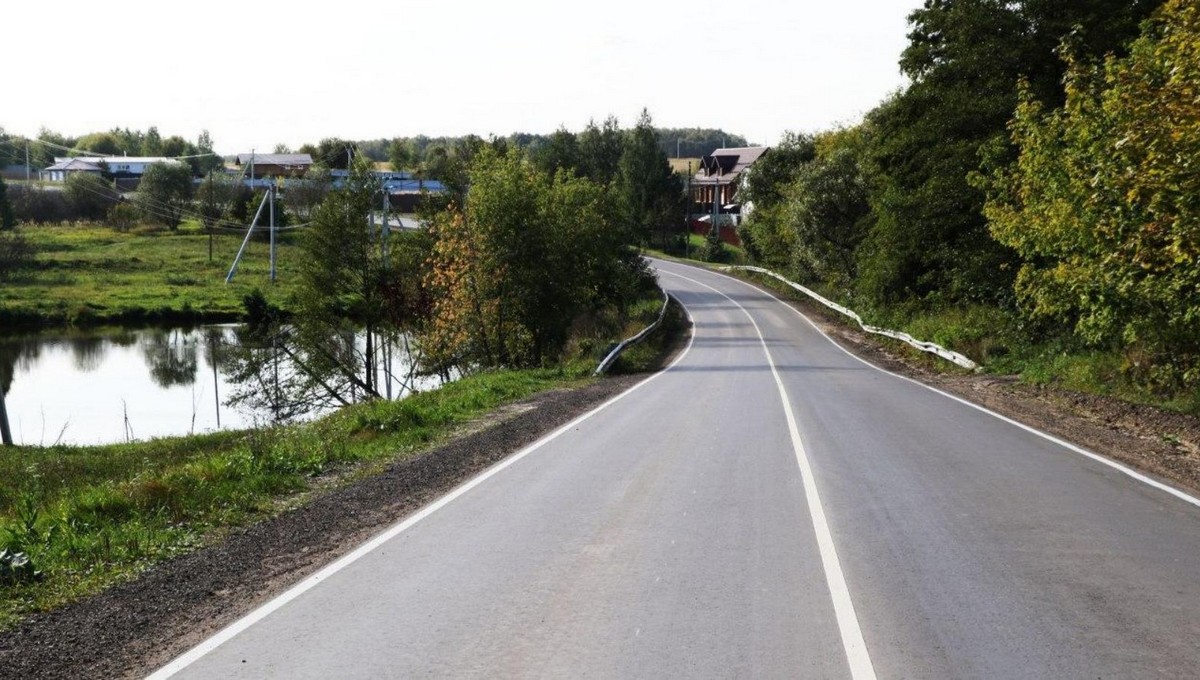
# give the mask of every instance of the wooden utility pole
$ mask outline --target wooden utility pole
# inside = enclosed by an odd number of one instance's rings
[[[273,283],[276,279],[276,232],[275,209],[275,199],[276,187],[273,180],[269,189],[270,248],[270,279]]]

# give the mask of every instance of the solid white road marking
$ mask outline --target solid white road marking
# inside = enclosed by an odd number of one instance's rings
[[[1095,453],[1046,432],[1025,424],[975,403],[909,377],[884,369],[856,355],[835,341],[802,312],[774,295],[772,292],[737,278],[708,270],[702,270],[734,281],[770,297],[795,313],[834,346],[854,359],[873,369],[932,391],[959,403],[1003,421],[1062,447],[1112,468],[1138,481],[1165,492],[1196,507],[1200,507],[1200,499],[1174,487],[1154,479],[1123,464]]]
[[[176,674],[215,649],[335,574],[373,551],[471,490],[568,431],[662,375],[670,371],[687,356],[693,346],[694,332],[683,352],[664,370],[656,373],[543,437],[516,453],[494,465],[415,513],[304,580],[209,638],[148,676],[146,680],[164,680]]]
[[[666,273],[709,289],[724,297],[740,309],[750,321],[758,336],[776,384],[785,415],[791,441],[801,473],[807,503],[817,540],[820,556],[833,603],[840,634],[852,676],[857,680],[873,680],[876,676],[840,563],[820,498],[811,466],[803,444],[788,395],[761,330],[752,315],[741,304],[718,289],[678,273],[662,270]]]

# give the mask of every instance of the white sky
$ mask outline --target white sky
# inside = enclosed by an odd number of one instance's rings
[[[774,143],[785,130],[815,131],[853,122],[904,82],[896,64],[907,34],[906,17],[922,0],[611,0],[583,3],[524,0],[481,2],[458,0],[327,0],[316,2],[257,0],[192,2],[67,0],[56,2],[7,1],[0,17],[6,62],[0,123],[9,133],[34,136],[41,125],[71,136],[123,126],[143,130],[154,124],[165,137],[176,133],[193,141],[206,128],[222,154],[271,149],[277,142],[294,146],[332,136],[354,139],[426,135],[548,133],[562,125],[573,131],[613,113],[628,127],[644,106],[661,127],[719,127],[758,143]]]

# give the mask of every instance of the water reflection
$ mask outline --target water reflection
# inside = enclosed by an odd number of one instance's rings
[[[279,397],[290,383],[308,379],[281,350],[257,339],[238,325],[217,325],[191,328],[104,330],[0,338],[0,387],[4,392],[15,442],[34,445],[105,443],[253,426],[264,422],[311,416],[331,407],[317,401],[284,406]],[[396,397],[414,388],[426,389],[437,385],[437,379],[414,379],[409,355],[402,342],[379,353],[390,358],[380,374]],[[351,339],[351,347],[362,343]]]

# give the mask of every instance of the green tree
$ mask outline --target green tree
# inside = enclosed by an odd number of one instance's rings
[[[593,121],[589,121],[588,125],[577,137],[579,156],[579,174],[601,185],[607,185],[614,180],[619,170],[620,161],[623,150],[623,140],[618,120],[612,116],[608,116],[600,127]]]
[[[90,173],[77,172],[71,174],[67,179],[65,185],[65,191],[75,214],[83,219],[92,220],[99,220],[105,218],[112,207],[120,200],[120,196],[113,187],[111,183],[100,176]]]
[[[746,174],[745,185],[739,193],[745,219],[738,229],[744,244],[753,258],[769,267],[787,271],[793,268],[796,237],[786,200],[788,188],[802,168],[815,157],[814,139],[810,136],[788,131],[779,142],[761,157]]]
[[[848,291],[857,277],[856,252],[872,225],[868,188],[860,163],[863,147],[863,133],[856,128],[825,135],[817,146],[823,147],[814,160],[802,166],[786,191],[789,220],[795,233],[794,258],[797,270],[806,278],[827,283]]]
[[[413,144],[407,139],[397,138],[392,140],[388,148],[388,154],[391,167],[393,171],[400,171],[413,169],[417,165],[419,156]]]
[[[626,133],[615,183],[616,192],[621,197],[624,219],[630,230],[628,238],[633,242],[648,243],[657,234],[661,246],[669,246],[669,234],[679,231],[683,211],[682,190],[678,176],[674,173],[666,156],[660,148],[649,112],[643,109],[636,126]]]
[[[577,173],[581,161],[578,141],[576,135],[564,127],[560,127],[541,145],[531,155],[533,162],[543,171],[549,174],[553,174],[560,170]]]
[[[196,192],[196,206],[201,218],[202,226],[207,230],[212,230],[224,219],[233,217],[231,213],[239,196],[244,190],[244,186],[239,179],[222,173],[212,173],[203,180]]]
[[[1073,329],[1077,337],[1090,345],[1125,348],[1129,369],[1153,383],[1174,387],[1200,385],[1200,172],[1200,8],[1188,1],[1170,0],[1134,45],[1128,58],[1109,58],[1102,67],[1073,59],[1063,108],[1050,110],[1030,87],[1024,88],[1011,135],[1020,155],[1014,166],[993,160],[990,176],[976,183],[989,191],[986,212],[996,238],[1017,250],[1025,259],[1015,286],[1030,318]]]
[[[433,249],[425,281],[432,300],[431,317],[421,340],[433,368],[456,366],[462,369],[497,366],[536,366],[558,358],[573,321],[582,314],[609,305],[625,305],[646,279],[643,263],[623,246],[602,187],[562,171],[552,177],[540,171],[517,149],[502,155],[487,147],[476,156],[470,174],[471,191],[464,209],[447,210],[435,220]]]
[[[10,231],[14,229],[16,225],[16,220],[12,206],[8,196],[7,186],[2,178],[0,178],[0,231]]]
[[[136,195],[136,202],[146,219],[165,223],[172,230],[177,228],[193,195],[193,184],[190,166],[176,162],[163,162],[150,165],[141,178]]]
[[[911,85],[871,113],[872,208],[876,218],[860,259],[860,289],[874,300],[917,299],[1004,301],[1009,294],[1016,255],[990,238],[982,212],[983,194],[968,183],[967,175],[979,167],[981,147],[1006,138],[1005,127],[1017,103],[1017,80],[1024,75],[1036,97],[1051,104],[1061,100],[1063,65],[1055,50],[1068,37],[1080,55],[1090,57],[1120,50],[1158,0],[929,0],[910,16],[909,44],[901,58],[901,70],[912,79]]]

